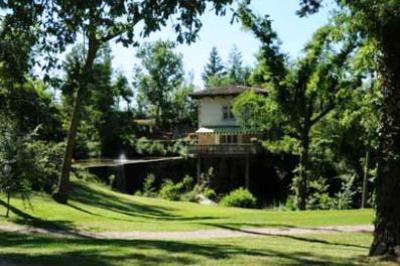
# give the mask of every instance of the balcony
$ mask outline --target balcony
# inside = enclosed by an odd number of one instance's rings
[[[257,144],[249,143],[243,144],[221,144],[205,145],[201,145],[197,144],[188,146],[188,156],[207,155],[243,155],[256,154],[261,151],[261,147]]]

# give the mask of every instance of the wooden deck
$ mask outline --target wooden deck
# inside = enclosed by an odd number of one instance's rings
[[[248,143],[243,144],[223,144],[205,145],[201,145],[197,144],[188,146],[188,155],[196,157],[198,155],[245,155],[256,154],[260,152],[260,146],[256,144]]]

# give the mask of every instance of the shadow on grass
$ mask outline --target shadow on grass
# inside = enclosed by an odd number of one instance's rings
[[[361,257],[344,258],[339,255],[332,256],[315,252],[303,252],[291,250],[290,245],[284,248],[266,247],[249,248],[242,244],[228,244],[218,243],[214,241],[206,243],[171,241],[137,240],[71,239],[54,239],[43,236],[31,236],[8,233],[0,233],[0,260],[12,262],[22,265],[70,265],[74,262],[79,262],[80,265],[152,265],[169,264],[173,265],[202,264],[223,264],[225,260],[229,260],[226,264],[245,264],[249,260],[260,265],[331,265],[336,266],[359,265]],[[17,247],[18,251],[13,250]]]
[[[323,244],[327,245],[336,246],[351,247],[369,250],[369,246],[364,246],[353,244],[346,243],[332,242],[326,240],[314,238],[297,236],[296,235],[280,234],[272,234],[255,231],[249,229],[245,229],[234,226],[230,226],[227,224],[207,224],[205,225],[213,226],[218,228],[225,229],[248,234],[260,236],[260,237],[264,236],[284,238],[288,239],[313,243]],[[290,226],[286,225],[275,225],[276,227],[287,228],[302,228],[300,227]],[[317,232],[322,230],[319,228],[314,228],[308,227],[305,229],[311,230],[315,229]],[[343,231],[337,230],[332,230],[332,232],[341,232]],[[331,231],[330,229],[326,231]]]
[[[35,229],[43,229],[49,232],[80,237],[86,237],[79,233],[74,225],[71,221],[63,220],[54,220],[50,221],[41,219],[31,215],[28,213],[11,205],[10,210],[11,212],[17,215],[17,217],[11,220],[16,224],[23,225],[31,227]],[[6,203],[2,200],[0,200],[0,205],[6,207]]]
[[[155,205],[147,204],[141,204],[132,200],[129,200],[98,190],[92,188],[83,184],[75,182],[73,190],[70,199],[77,202],[87,205],[111,211],[128,216],[147,218],[155,220],[176,221],[192,221],[199,220],[220,219],[224,217],[199,216],[201,217],[184,217],[179,215],[173,214],[174,208]],[[105,217],[104,215],[96,214],[75,205],[68,204],[70,207],[88,214]],[[112,218],[110,219],[129,221],[133,221],[128,219]]]
[[[138,203],[137,201],[125,199],[112,194],[91,187],[81,182],[73,182],[73,189],[70,198],[69,205],[64,205],[85,214],[108,219],[129,222],[139,222],[133,218],[139,217],[153,220],[174,221],[182,222],[187,221],[221,219],[224,217],[198,216],[188,217],[177,215],[173,213],[174,209],[169,207]],[[36,217],[21,209],[11,206],[10,209],[18,218],[11,220],[17,224],[26,225],[59,233],[64,233],[77,234],[76,229],[72,221],[68,221],[68,217],[64,220],[49,221]],[[116,217],[104,211],[109,211],[125,215],[121,217]],[[86,207],[95,207],[100,209],[97,213]],[[0,205],[6,207],[6,203],[0,199]]]

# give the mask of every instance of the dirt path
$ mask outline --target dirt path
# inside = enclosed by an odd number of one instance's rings
[[[230,229],[209,229],[193,231],[159,232],[145,232],[141,231],[119,232],[96,232],[73,231],[57,231],[37,228],[12,224],[0,225],[0,231],[28,234],[49,234],[58,237],[84,237],[102,239],[132,239],[155,240],[169,240],[167,239],[182,240],[209,239],[222,238],[271,236],[293,236],[300,235],[323,234],[343,233],[354,232],[365,232],[370,233],[373,229],[372,225],[335,226],[304,227],[282,228],[252,228]]]

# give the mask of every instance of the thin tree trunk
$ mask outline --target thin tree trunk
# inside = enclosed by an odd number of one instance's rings
[[[370,255],[386,255],[400,257],[400,34],[400,22],[398,18],[397,21],[389,21],[391,22],[381,27],[382,37],[380,41],[382,55],[380,63],[380,76],[382,83],[382,93],[380,125],[380,139],[376,194],[377,203],[375,224],[374,239],[370,251]]]
[[[367,147],[367,149],[365,159],[365,165],[363,178],[362,191],[361,207],[362,209],[365,208],[367,199],[367,191],[369,166],[369,160],[370,154],[369,147]]]
[[[308,172],[309,150],[309,130],[307,129],[305,130],[304,130],[301,142],[301,149],[299,165],[300,167],[299,173],[298,196],[298,209],[303,210],[307,209],[306,208],[308,189]]]
[[[8,219],[10,210],[10,205],[11,193],[9,192],[7,192],[7,203],[6,216]]]
[[[89,47],[82,75],[79,80],[79,87],[76,96],[69,130],[67,139],[67,143],[63,159],[61,174],[59,180],[58,188],[56,192],[53,197],[57,202],[65,204],[67,203],[70,189],[70,181],[69,179],[71,167],[71,162],[75,145],[75,141],[78,127],[80,120],[80,115],[82,111],[86,94],[87,86],[87,80],[89,77],[93,67],[93,63],[99,48],[99,44],[97,40],[94,36],[89,36]]]

